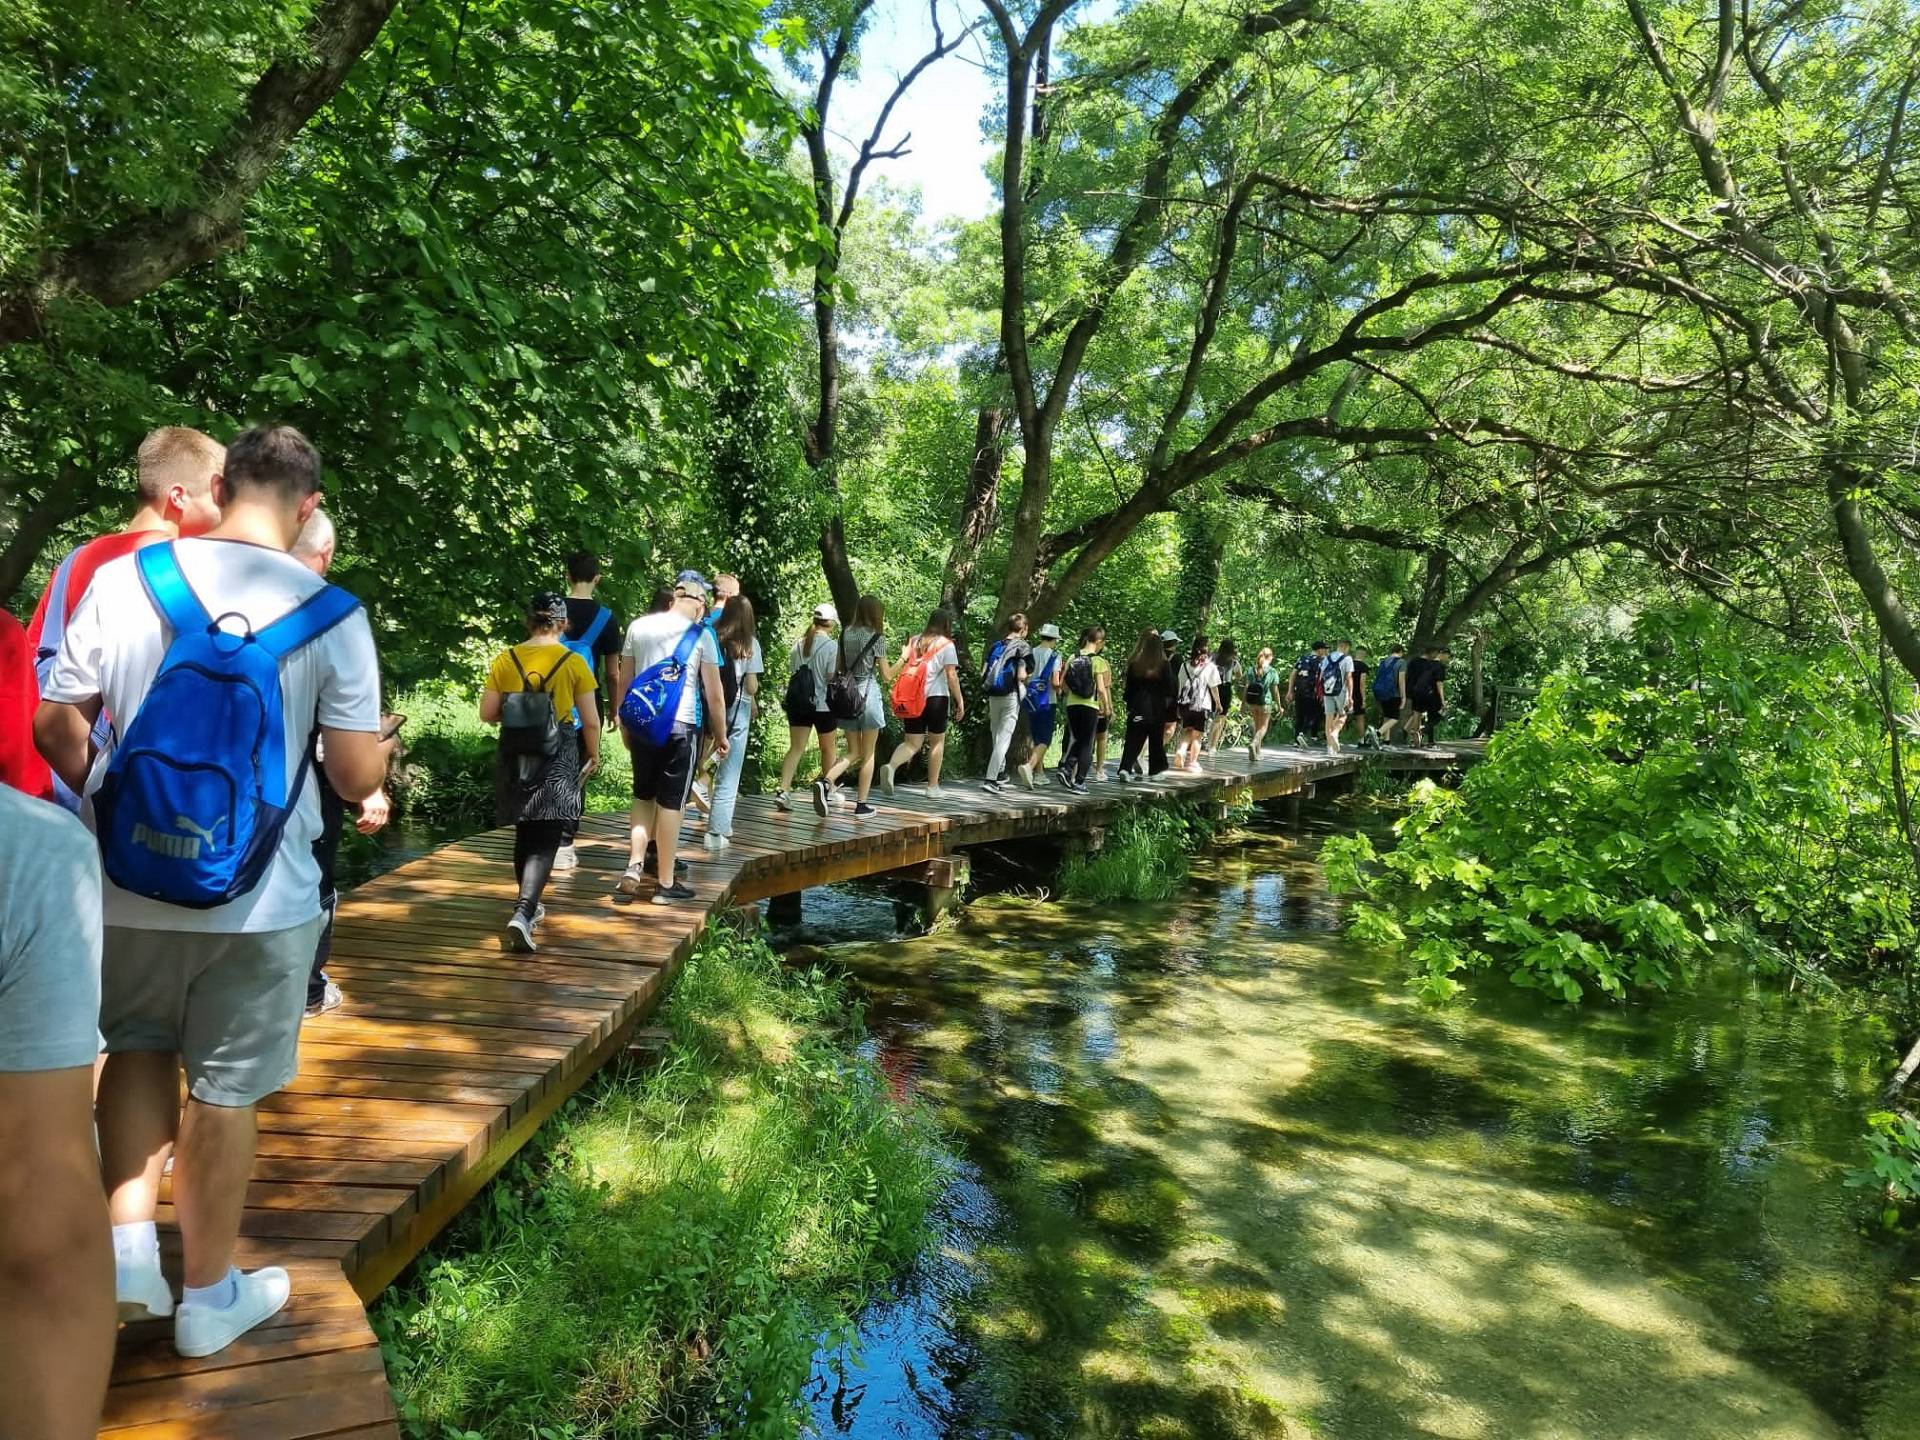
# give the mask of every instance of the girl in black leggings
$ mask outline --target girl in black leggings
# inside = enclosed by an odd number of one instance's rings
[[[1159,774],[1168,768],[1164,728],[1168,710],[1166,684],[1165,644],[1159,632],[1150,628],[1143,631],[1125,670],[1124,693],[1127,721],[1118,777],[1127,782]],[[1138,766],[1143,745],[1147,749],[1148,769],[1143,773]]]

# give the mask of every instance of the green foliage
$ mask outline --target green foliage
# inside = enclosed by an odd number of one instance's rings
[[[1707,608],[1645,617],[1605,674],[1554,676],[1524,724],[1503,730],[1457,792],[1422,782],[1378,871],[1364,836],[1329,846],[1330,878],[1371,898],[1354,912],[1357,935],[1406,949],[1425,995],[1451,997],[1476,972],[1492,970],[1571,1002],[1593,989],[1617,998],[1634,988],[1665,988],[1717,953],[1801,965],[1875,984],[1903,977],[1915,946],[1915,877],[1890,804],[1886,739],[1845,651],[1810,657],[1775,651]]]
[[[840,982],[785,968],[757,934],[722,926],[706,933],[662,1012],[672,1037],[663,1058],[643,1072],[604,1073],[575,1098],[374,1311],[409,1436],[520,1437],[547,1432],[586,1438],[670,1433],[786,1436],[799,1433],[799,1397],[820,1339],[845,1334],[861,1304],[915,1255],[926,1239],[926,1212],[946,1180],[946,1162],[926,1119],[895,1100],[878,1068],[859,1054],[861,1015]]]
[[[1071,855],[1061,869],[1059,880],[1061,894],[1075,899],[1098,901],[1123,900],[1152,901],[1168,899],[1178,891],[1188,875],[1192,853],[1209,843],[1230,820],[1217,822],[1197,809],[1175,805],[1157,805],[1130,810],[1107,829],[1102,847],[1090,855]]]
[[[1850,1173],[1847,1183],[1854,1186],[1879,1188],[1891,1201],[1909,1204],[1920,1203],[1920,1125],[1910,1113],[1881,1111],[1868,1115],[1869,1129],[1864,1139],[1869,1159],[1867,1167]],[[1899,1219],[1898,1209],[1890,1209],[1882,1216],[1890,1225]]]

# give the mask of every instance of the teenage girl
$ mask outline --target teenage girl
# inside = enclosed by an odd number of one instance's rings
[[[1260,750],[1271,719],[1271,701],[1280,677],[1273,664],[1274,654],[1270,647],[1263,647],[1258,653],[1255,667],[1248,680],[1244,698],[1253,730],[1248,746],[1249,763],[1257,763]]]
[[[789,748],[782,762],[779,787],[773,800],[777,809],[790,812],[793,777],[811,738],[817,735],[822,774],[834,763],[834,736],[839,726],[828,705],[827,688],[836,669],[837,655],[832,633],[838,619],[834,606],[824,603],[816,607],[811,624],[790,651],[790,682],[782,704],[789,726]]]
[[[1220,742],[1227,723],[1236,687],[1241,679],[1242,671],[1238,662],[1235,642],[1230,637],[1222,640],[1213,659],[1220,677],[1216,692],[1219,698],[1219,703],[1210,727],[1206,749],[1209,754],[1217,754]]]
[[[905,738],[879,772],[884,792],[893,795],[896,772],[911,761],[924,745],[927,755],[927,796],[937,798],[942,793],[939,783],[948,723],[964,722],[966,710],[957,664],[957,651],[952,641],[952,618],[943,610],[933,611],[923,632],[909,641],[901,659],[902,668],[924,657],[926,666],[925,705],[920,716],[902,720]]]
[[[1200,770],[1202,743],[1218,704],[1219,672],[1212,659],[1206,639],[1203,635],[1196,637],[1178,678],[1180,740],[1174,762],[1174,769]]]
[[[886,720],[881,696],[883,686],[890,685],[896,670],[887,660],[883,605],[877,596],[864,595],[858,600],[851,623],[843,629],[839,648],[842,667],[861,690],[863,707],[861,715],[840,722],[846,753],[826,772],[816,786],[816,810],[825,805],[833,785],[848,768],[854,768],[858,779],[854,817],[861,820],[876,813],[868,798],[874,774],[877,742]]]
[[[1159,631],[1150,628],[1143,630],[1125,671],[1124,688],[1126,723],[1118,776],[1123,782],[1154,776],[1167,769],[1163,724],[1166,701],[1166,647]],[[1147,753],[1147,770],[1144,775],[1140,768],[1143,747]]]

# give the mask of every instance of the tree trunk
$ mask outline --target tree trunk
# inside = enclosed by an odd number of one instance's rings
[[[0,606],[9,604],[32,570],[44,546],[59,527],[88,509],[88,497],[79,493],[78,475],[69,467],[50,493],[26,508],[19,516],[0,556]]]
[[[963,673],[971,673],[972,658],[969,631],[965,618],[978,565],[979,552],[998,522],[999,481],[1004,460],[1009,414],[999,407],[983,407],[977,417],[974,447],[968,471],[967,486],[942,579],[940,607],[954,617],[957,647]]]
[[[1878,559],[1864,513],[1856,496],[1861,482],[1846,466],[1830,461],[1828,468],[1828,488],[1833,518],[1847,570],[1861,592],[1889,649],[1909,675],[1920,681],[1920,632]]]
[[[1440,623],[1440,611],[1446,595],[1450,557],[1443,549],[1435,548],[1426,552],[1425,571],[1413,635],[1408,645],[1408,654],[1417,656],[1436,643],[1435,633]]]
[[[994,618],[996,631],[1014,612],[1032,612],[1036,591],[1037,564],[1051,485],[1051,434],[1028,436],[1022,466],[1022,489],[1015,515],[1001,591]]]
[[[837,509],[823,526],[818,540],[823,573],[835,606],[844,617],[850,617],[859,599],[858,585],[851,569],[842,518]],[[830,497],[837,506],[838,494],[837,489],[830,491]]]

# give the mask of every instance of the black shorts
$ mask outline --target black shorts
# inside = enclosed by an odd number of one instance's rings
[[[1107,733],[1110,727],[1111,715],[1102,714],[1097,719],[1095,727],[1095,735],[1103,735]]]
[[[1182,707],[1179,712],[1180,724],[1186,729],[1196,731],[1204,731],[1210,723],[1211,711]]]
[[[632,795],[635,801],[656,803],[663,809],[677,811],[683,807],[692,782],[698,734],[693,727],[677,727],[665,744],[657,746],[636,738],[630,746],[632,765]]]
[[[830,733],[838,728],[838,721],[830,711],[817,711],[812,709],[798,710],[783,705],[783,712],[790,728],[797,729],[813,729],[822,734]]]
[[[949,720],[950,698],[944,695],[925,697],[923,712],[918,717],[902,719],[904,731],[906,735],[943,735],[947,731]]]
[[[1391,699],[1382,699],[1378,700],[1383,718],[1387,720],[1397,720],[1401,714],[1404,702],[1396,697]]]

